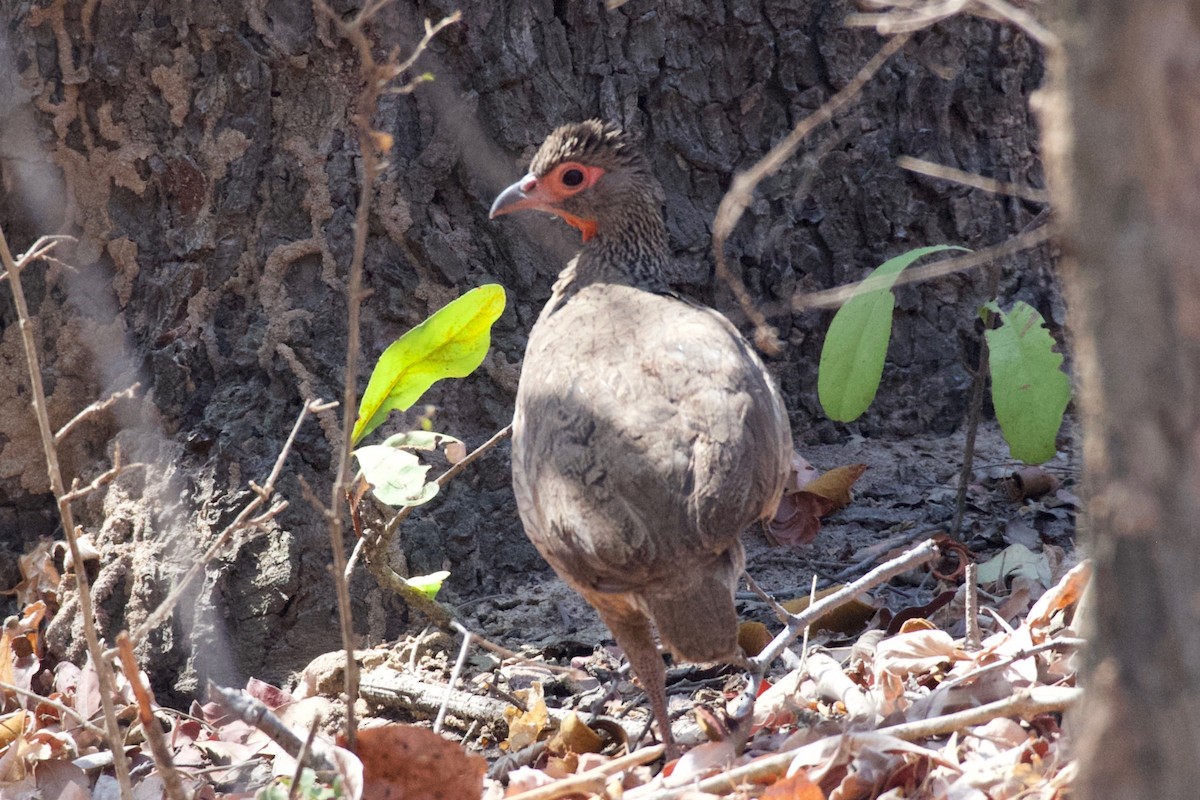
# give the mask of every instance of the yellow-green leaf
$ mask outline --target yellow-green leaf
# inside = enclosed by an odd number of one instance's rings
[[[985,331],[990,357],[993,406],[1004,437],[1014,457],[1030,464],[1039,464],[1052,458],[1056,451],[1056,439],[1070,395],[1070,380],[1062,370],[1063,356],[1053,350],[1056,344],[1039,313],[1027,303],[1018,301],[1007,314],[991,303],[988,308],[1000,314],[1001,326]]]
[[[415,576],[406,579],[406,583],[419,591],[431,600],[435,598],[442,585],[446,578],[450,577],[450,572],[442,570],[423,576]]]
[[[474,371],[482,361],[490,345],[490,329],[505,307],[505,294],[501,285],[489,284],[472,290],[448,304],[397,340],[384,351],[376,365],[360,404],[352,438],[355,444],[381,424],[392,410],[407,410],[438,380],[451,377],[464,377]]]

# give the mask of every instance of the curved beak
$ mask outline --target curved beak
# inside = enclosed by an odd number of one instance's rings
[[[502,191],[492,204],[489,214],[489,220],[505,214],[524,209],[545,208],[545,199],[540,192],[536,176],[529,173]]]

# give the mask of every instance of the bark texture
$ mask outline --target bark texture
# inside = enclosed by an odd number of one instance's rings
[[[1046,100],[1056,199],[1069,226],[1065,277],[1071,303],[1085,424],[1085,463],[1089,492],[1089,544],[1096,567],[1087,702],[1080,723],[1084,767],[1079,786],[1084,798],[1191,798],[1200,784],[1200,605],[1196,588],[1200,569],[1200,541],[1195,534],[1200,505],[1200,274],[1195,258],[1200,242],[1200,25],[1195,5],[1179,2],[1062,2],[1068,63],[1061,88]]]
[[[308,4],[291,0],[160,0],[155,3],[0,2],[7,69],[0,70],[4,193],[0,218],[19,251],[39,232],[77,233],[76,273],[38,267],[26,275],[47,360],[53,417],[60,422],[99,395],[141,379],[146,396],[70,440],[68,469],[85,477],[98,471],[114,434],[127,456],[152,464],[91,501],[85,517],[105,557],[97,587],[110,634],[156,605],[177,573],[244,502],[246,481],[266,475],[304,397],[339,397],[345,346],[344,287],[356,199],[357,157],[349,127],[360,79],[353,51]],[[460,291],[488,280],[507,286],[511,303],[494,330],[494,350],[476,376],[435,389],[436,426],[476,443],[510,419],[524,341],[557,271],[574,250],[574,231],[542,219],[492,226],[485,216],[494,192],[519,175],[537,143],[558,123],[594,116],[615,120],[640,136],[665,187],[677,286],[731,310],[723,292],[711,292],[710,222],[731,173],[754,162],[797,121],[846,83],[881,43],[874,34],[842,28],[849,4],[785,0],[635,0],[610,13],[598,2],[398,2],[372,28],[381,52],[417,41],[423,20],[462,7],[464,21],[444,33],[417,67],[437,77],[410,97],[389,97],[374,119],[397,142],[373,210],[367,257],[364,360]],[[911,154],[1005,180],[1042,184],[1026,99],[1041,80],[1041,64],[1031,43],[1008,27],[964,19],[919,36],[870,84],[860,104],[818,133],[819,163],[795,162],[764,184],[730,244],[730,255],[788,346],[773,363],[801,443],[844,433],[818,414],[815,363],[828,313],[792,314],[792,294],[859,278],[883,259],[914,246],[943,242],[979,247],[1000,241],[1029,224],[1038,207],[913,176],[894,166],[895,155]],[[250,674],[272,680],[336,644],[324,526],[302,498],[296,476],[327,487],[339,427],[332,411],[304,429],[282,487],[293,503],[271,532],[233,547],[144,656],[152,674],[174,674],[175,691],[189,693],[203,675],[236,682]],[[985,282],[969,274],[901,292],[889,369],[876,406],[855,428],[869,435],[952,429],[960,420],[968,379],[964,359]],[[520,534],[509,485],[507,451],[493,454],[404,527],[401,556],[415,573],[450,567],[455,592],[484,589],[541,562]],[[0,305],[0,546],[17,553],[54,527],[27,403],[12,311]],[[1006,297],[1026,299],[1057,323],[1063,316],[1047,286],[1044,253],[1007,264]],[[404,610],[361,580],[355,617],[376,637],[394,636],[407,622]],[[66,613],[50,640],[65,653],[79,650]]]

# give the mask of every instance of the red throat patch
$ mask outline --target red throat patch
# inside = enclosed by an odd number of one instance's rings
[[[561,217],[569,224],[577,229],[581,232],[583,241],[586,242],[593,238],[596,234],[598,229],[598,225],[596,221],[592,219],[586,219],[565,213],[556,210],[555,213]]]

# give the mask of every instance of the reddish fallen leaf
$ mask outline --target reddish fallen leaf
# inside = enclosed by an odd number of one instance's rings
[[[820,530],[822,517],[849,504],[851,500],[851,488],[868,467],[863,464],[855,464],[835,468],[808,482],[802,490],[785,493],[773,518],[765,524],[768,535],[775,543],[792,546],[804,545],[812,542]]]
[[[359,731],[357,754],[363,763],[364,777],[363,800],[407,800],[421,798],[432,800],[477,800],[481,794],[486,762],[482,757],[466,753],[460,746],[426,729],[402,724],[393,724]]]
[[[260,701],[270,709],[275,710],[286,704],[293,702],[295,698],[292,694],[256,678],[251,677],[247,682],[245,690],[250,696]]]
[[[778,781],[769,786],[761,796],[762,800],[825,800],[825,795],[819,786],[811,781],[805,771],[801,770],[795,774]]]

